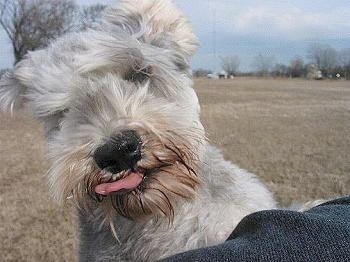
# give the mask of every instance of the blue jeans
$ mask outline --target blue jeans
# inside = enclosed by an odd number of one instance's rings
[[[163,262],[192,261],[204,262],[227,261],[237,261],[241,262],[252,261],[264,261],[268,262],[277,261],[314,261],[320,262],[339,261],[350,262],[350,197],[344,197],[323,204],[303,213],[285,210],[270,210],[257,212],[249,215],[242,220],[231,234],[227,241],[219,245],[190,251],[173,256],[162,260]]]

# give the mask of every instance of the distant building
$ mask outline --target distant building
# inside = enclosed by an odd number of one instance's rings
[[[228,75],[226,71],[222,71],[218,73],[218,78],[221,79],[227,79],[228,77]]]
[[[322,71],[318,69],[317,65],[313,64],[309,64],[311,65],[308,65],[307,70],[307,78],[310,79],[320,80],[323,79]]]
[[[219,76],[215,73],[209,73],[211,74],[207,74],[207,78],[212,79],[219,79]]]
[[[228,72],[222,71],[215,73],[207,74],[207,78],[212,79],[228,79],[229,77],[227,73]]]

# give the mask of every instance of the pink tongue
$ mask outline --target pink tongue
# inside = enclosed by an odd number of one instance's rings
[[[101,184],[95,187],[95,192],[102,195],[108,195],[111,193],[116,192],[122,189],[133,189],[135,188],[142,182],[143,176],[141,173],[130,173],[128,176],[115,182]]]

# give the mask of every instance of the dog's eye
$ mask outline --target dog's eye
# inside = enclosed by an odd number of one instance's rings
[[[64,114],[69,112],[69,108],[65,108],[62,112]]]
[[[152,74],[152,70],[151,66],[149,66],[144,68],[138,69],[132,69],[128,71],[124,77],[124,79],[128,81],[141,83],[150,78],[151,74]]]

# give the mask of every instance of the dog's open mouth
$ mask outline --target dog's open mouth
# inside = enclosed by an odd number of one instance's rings
[[[95,192],[98,194],[102,195],[107,196],[114,193],[123,193],[127,192],[136,188],[140,185],[143,180],[144,176],[142,173],[134,171],[134,172],[130,171],[125,174],[120,178],[114,181],[109,181],[105,183],[101,183],[95,187]]]

